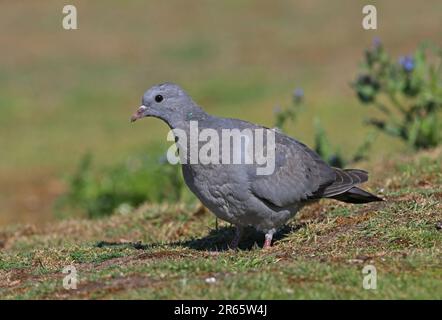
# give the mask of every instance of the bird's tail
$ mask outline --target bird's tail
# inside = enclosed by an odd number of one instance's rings
[[[332,196],[331,198],[341,201],[349,203],[359,204],[377,201],[383,201],[383,199],[376,196],[364,190],[357,187],[353,187],[343,193]]]
[[[368,174],[366,171],[357,169],[345,169],[333,168],[336,174],[335,181],[321,190],[321,197],[330,198],[349,203],[364,203],[376,201],[382,201],[382,199],[356,186],[368,180]]]

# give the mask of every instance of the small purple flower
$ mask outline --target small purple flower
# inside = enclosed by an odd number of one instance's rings
[[[414,59],[410,56],[401,56],[399,59],[399,63],[402,67],[405,72],[412,72],[415,66],[415,64]]]
[[[299,102],[303,99],[304,95],[304,90],[301,88],[296,88],[293,93],[293,95],[294,101]]]
[[[282,108],[279,106],[275,106],[273,110],[273,113],[276,115],[282,112]]]
[[[374,49],[379,49],[377,48],[381,47],[382,43],[379,37],[374,37],[372,41],[372,45]]]

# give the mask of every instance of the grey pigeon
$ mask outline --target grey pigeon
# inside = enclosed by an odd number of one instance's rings
[[[302,143],[275,129],[275,169],[272,174],[258,175],[256,169],[259,164],[200,164],[182,164],[182,170],[185,182],[192,192],[199,198],[201,202],[219,218],[229,222],[236,226],[236,232],[230,247],[234,248],[238,246],[243,228],[250,225],[265,234],[264,248],[270,248],[273,234],[281,227],[305,205],[321,198],[330,198],[345,202],[357,204],[383,200],[382,199],[356,186],[368,180],[367,172],[356,169],[340,169],[331,167],[314,152]],[[164,120],[171,129],[180,129],[189,134],[190,121],[198,121],[198,129],[212,129],[219,133],[223,129],[269,129],[243,120],[217,117],[210,115],[200,108],[182,88],[173,83],[165,83],[152,87],[143,94],[141,106],[131,118],[132,122],[144,117],[154,117]]]

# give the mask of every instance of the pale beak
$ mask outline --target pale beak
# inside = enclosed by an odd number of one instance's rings
[[[139,119],[142,118],[144,113],[147,108],[146,106],[142,105],[141,105],[135,113],[130,117],[131,122],[134,122]]]

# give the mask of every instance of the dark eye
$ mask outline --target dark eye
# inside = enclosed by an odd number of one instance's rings
[[[164,100],[162,99],[164,99],[162,95],[156,95],[155,97],[155,101],[158,103],[162,101]]]

